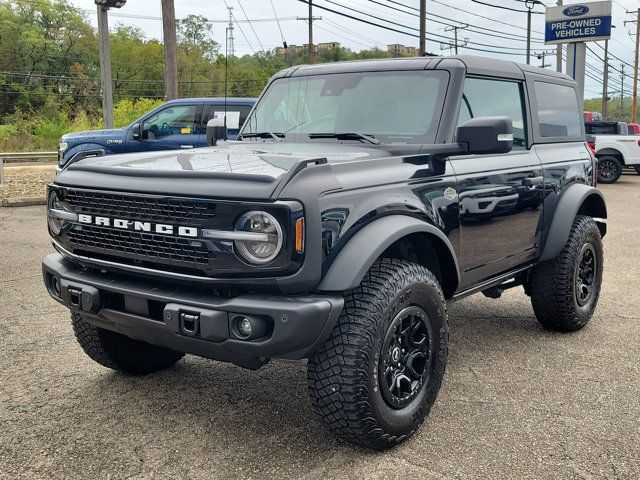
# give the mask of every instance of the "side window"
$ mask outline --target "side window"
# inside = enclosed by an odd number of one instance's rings
[[[542,137],[573,137],[582,135],[581,127],[582,119],[575,88],[567,86],[542,82],[535,82],[535,87],[540,133]]]
[[[232,104],[227,104],[227,112],[239,112],[239,123],[237,126],[234,124],[229,126],[229,129],[234,130],[239,130],[244,124],[252,106]],[[210,119],[214,118],[214,113],[224,113],[224,105],[210,105],[204,108],[206,109],[203,124],[206,132],[206,125]],[[229,121],[233,120],[232,114],[228,116]]]
[[[186,135],[194,133],[198,123],[196,118],[197,110],[197,106],[193,105],[180,105],[166,108],[155,114],[144,121],[143,128],[143,139],[150,140],[157,140],[162,139],[171,135]]]
[[[465,82],[463,98],[458,121],[458,126],[473,118],[491,116],[506,116],[512,119],[514,134],[514,150],[525,150],[527,145],[526,132],[526,125],[524,111],[524,96],[521,82],[494,80],[475,78],[467,78]]]

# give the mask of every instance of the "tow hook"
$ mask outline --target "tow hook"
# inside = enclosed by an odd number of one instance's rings
[[[198,336],[200,328],[200,314],[193,312],[180,312],[180,325],[182,333],[188,336]]]

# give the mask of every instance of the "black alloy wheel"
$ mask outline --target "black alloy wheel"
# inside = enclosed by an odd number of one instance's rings
[[[592,298],[595,292],[595,282],[597,267],[597,257],[592,243],[585,243],[583,246],[579,256],[575,280],[576,286],[575,290],[577,303],[581,306],[586,305]]]
[[[614,157],[610,156],[606,156],[598,158],[598,176],[599,182],[607,184],[610,183],[614,183],[618,180],[621,175],[622,171],[622,166],[620,162]]]
[[[433,351],[432,345],[433,337],[431,326],[426,313],[419,307],[413,306],[400,311],[395,317],[386,333],[382,349],[379,368],[379,380],[382,394],[385,401],[390,407],[397,409],[403,408],[410,404],[416,397],[425,383],[429,374]]]

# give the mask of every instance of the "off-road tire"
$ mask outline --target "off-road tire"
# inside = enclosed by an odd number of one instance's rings
[[[145,342],[134,340],[124,335],[94,326],[89,323],[78,312],[72,312],[71,320],[76,339],[87,355],[96,362],[105,367],[131,375],[142,375],[152,373],[172,366],[182,358],[185,354],[150,344]]]
[[[308,361],[308,386],[312,406],[323,422],[338,438],[365,448],[382,449],[393,447],[412,435],[423,422],[435,400],[444,375],[448,350],[448,326],[445,300],[438,282],[433,274],[424,267],[407,261],[383,258],[374,263],[358,287],[344,294],[345,304],[343,311],[328,340]],[[396,319],[404,312],[415,307],[421,308],[428,318],[421,320],[431,327],[430,362],[422,370],[426,372],[424,382],[415,387],[415,396],[405,408],[392,408],[383,396],[381,379],[378,374],[382,369],[383,344]]]
[[[640,175],[640,165],[634,165],[634,169],[637,174]]]
[[[599,298],[602,281],[603,263],[603,252],[600,232],[593,218],[587,216],[579,215],[575,219],[568,239],[563,249],[556,258],[545,262],[534,269],[530,277],[530,293],[535,316],[542,326],[550,330],[566,332],[572,332],[582,329],[590,320],[595,310]],[[593,292],[582,306],[578,300],[579,294],[577,280],[583,247],[591,245],[595,260],[595,271],[593,275]]]
[[[605,184],[609,184],[617,182],[622,173],[622,165],[618,159],[612,156],[606,156],[598,157],[598,182]],[[607,172],[603,176],[603,171]]]

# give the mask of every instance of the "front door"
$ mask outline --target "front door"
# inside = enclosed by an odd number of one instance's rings
[[[527,123],[523,82],[471,77],[465,80],[464,95],[459,117],[459,125],[474,117],[506,116],[512,119],[514,131],[514,147],[511,153],[495,155],[471,155],[451,158],[451,163],[457,177],[460,221],[460,261],[463,288],[512,269],[535,258],[540,241],[540,232],[544,187],[544,181],[541,163],[535,152],[528,148]]]
[[[203,134],[201,125],[202,105],[171,105],[154,113],[142,122],[142,139],[130,141],[128,151],[146,151],[188,149],[199,147],[200,139]]]

